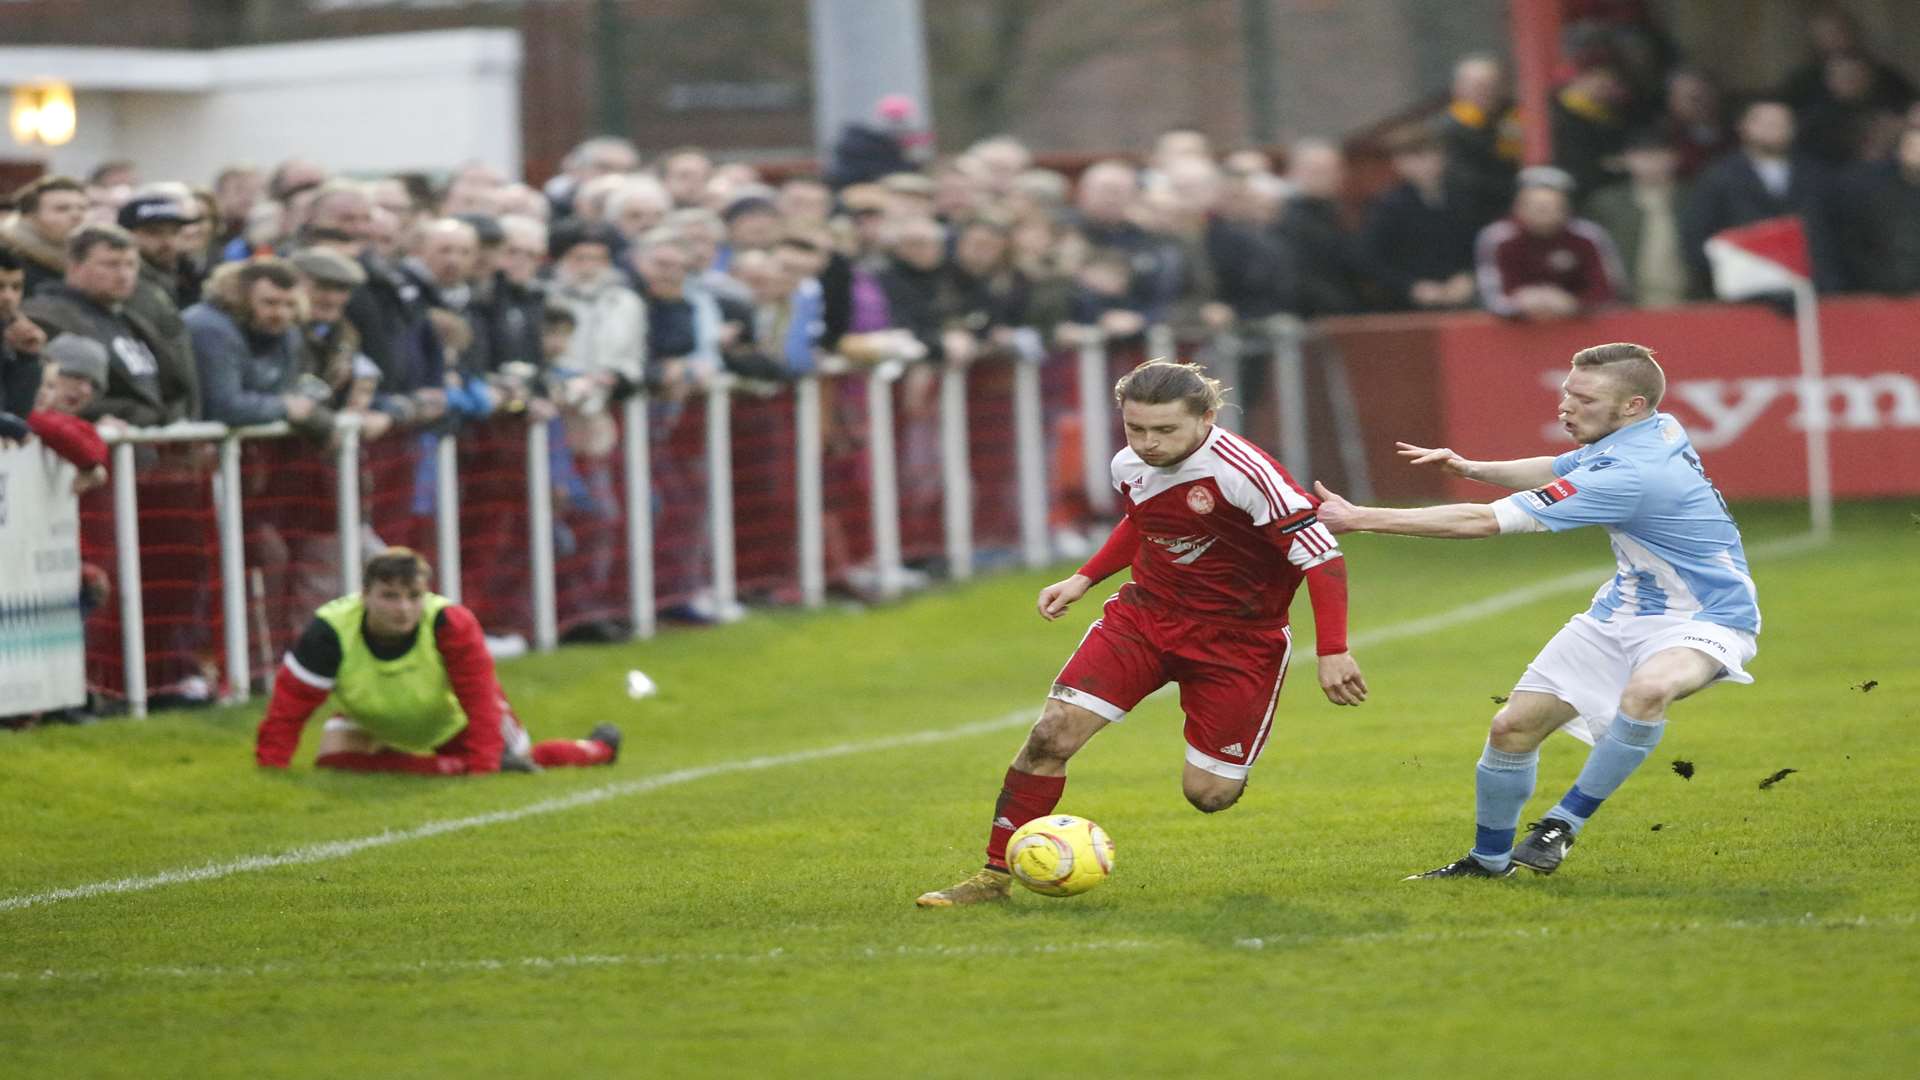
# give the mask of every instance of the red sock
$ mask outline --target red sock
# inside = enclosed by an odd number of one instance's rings
[[[396,772],[426,775],[459,775],[467,772],[464,760],[453,756],[420,756],[392,750],[373,752],[338,752],[319,755],[315,760],[316,767],[363,772]]]
[[[579,740],[549,740],[534,744],[531,751],[533,761],[541,767],[564,766],[588,766],[606,764],[612,759],[613,751],[607,744],[593,740],[583,739]]]
[[[1007,868],[1006,851],[1010,837],[1021,825],[1052,812],[1061,797],[1066,780],[1065,776],[1052,777],[1035,775],[1008,768],[996,806],[987,849],[987,867],[1003,871]]]

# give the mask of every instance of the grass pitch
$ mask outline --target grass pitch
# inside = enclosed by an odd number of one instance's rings
[[[1577,1072],[1583,1076],[1910,1076],[1920,1055],[1920,890],[1915,611],[1920,531],[1903,505],[1842,507],[1838,538],[1825,548],[1755,556],[1766,625],[1752,687],[1722,687],[1679,705],[1655,759],[1605,807],[1557,876],[1409,884],[1399,877],[1456,858],[1471,842],[1471,774],[1492,702],[1608,570],[1598,533],[1461,543],[1349,537],[1356,649],[1374,694],[1361,710],[1326,705],[1305,663],[1283,695],[1275,735],[1240,806],[1207,818],[1181,800],[1179,715],[1171,695],[1155,698],[1077,757],[1062,809],[1100,821],[1120,845],[1114,880],[1070,901],[1023,894],[988,910],[918,911],[911,898],[975,868],[997,782],[1043,692],[1111,585],[1055,626],[1030,611],[1045,574],[1001,577],[874,612],[782,613],[639,645],[576,649],[506,665],[502,678],[537,738],[579,734],[603,718],[623,722],[629,742],[616,767],[456,781],[315,774],[308,745],[291,774],[258,772],[248,756],[257,709],[167,715],[0,739],[0,1076],[966,1076],[1037,1073],[1131,1076],[1446,1076]],[[1422,634],[1408,622],[1581,569],[1585,583]],[[1545,750],[1536,814],[1571,782],[1585,748],[1559,737]],[[1747,506],[1740,513],[1754,551],[1799,529],[1798,510]],[[630,666],[655,676],[662,696],[634,704],[622,689]],[[48,892],[123,879],[142,887],[49,899]],[[232,860],[292,851],[307,860],[236,871]],[[225,873],[155,885],[150,875],[209,866]],[[419,826],[457,819],[467,827],[421,836]],[[389,833],[370,847],[311,849]]]

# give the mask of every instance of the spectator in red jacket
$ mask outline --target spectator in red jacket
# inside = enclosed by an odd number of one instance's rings
[[[1618,301],[1622,296],[1624,278],[1616,248],[1603,230],[1591,222],[1571,217],[1570,197],[1575,182],[1562,170],[1543,166],[1522,170],[1511,216],[1483,228],[1476,242],[1477,273],[1483,301],[1494,314],[1531,320],[1572,317]]]

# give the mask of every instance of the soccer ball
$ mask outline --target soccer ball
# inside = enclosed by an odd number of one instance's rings
[[[1105,831],[1095,823],[1072,815],[1055,814],[1033,820],[1020,827],[1008,841],[1008,866],[1013,878],[1035,892],[1050,896],[1069,896],[1086,892],[1107,879],[1114,865],[1115,845]]]

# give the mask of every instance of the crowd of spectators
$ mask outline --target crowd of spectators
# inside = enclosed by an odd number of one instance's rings
[[[1704,240],[1724,228],[1790,212],[1806,220],[1820,287],[1905,293],[1920,287],[1920,118],[1906,77],[1865,51],[1851,22],[1823,10],[1809,24],[1810,57],[1779,88],[1728,113],[1714,84],[1626,5],[1591,5],[1612,15],[1573,22],[1565,78],[1552,99],[1555,164],[1524,169],[1509,77],[1491,55],[1461,60],[1444,113],[1391,134],[1383,145],[1397,183],[1363,201],[1353,200],[1342,146],[1319,138],[1293,144],[1280,171],[1262,151],[1219,152],[1194,130],[1166,132],[1141,162],[1097,160],[1074,177],[1038,166],[1022,143],[1003,135],[935,160],[905,130],[910,104],[883,101],[876,124],[852,130],[821,174],[769,182],[751,166],[684,147],[645,161],[628,140],[602,136],[579,145],[542,190],[474,164],[441,176],[341,177],[306,159],[223,171],[209,188],[141,180],[133,162],[108,162],[83,179],[48,175],[18,190],[0,227],[0,282],[21,278],[19,301],[5,301],[6,413],[30,413],[38,372],[22,373],[48,339],[65,334],[103,345],[109,362],[81,416],[142,426],[193,417],[246,425],[281,420],[320,434],[340,411],[360,414],[366,435],[455,424],[513,407],[585,418],[639,387],[671,398],[721,369],[762,380],[808,373],[825,357],[966,362],[991,352],[1135,337],[1162,322],[1188,340],[1271,315],[1478,307],[1517,318],[1558,318],[1619,303],[1670,304],[1710,295]]]

